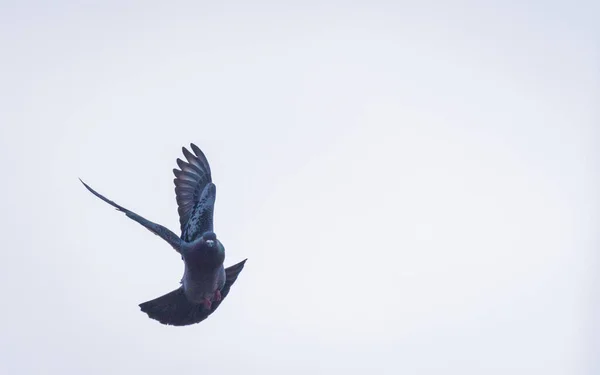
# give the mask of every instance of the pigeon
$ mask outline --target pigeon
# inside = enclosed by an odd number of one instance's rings
[[[216,310],[228,293],[244,267],[246,260],[224,269],[225,249],[213,230],[213,217],[216,194],[216,187],[212,180],[210,167],[206,157],[196,145],[191,143],[192,152],[182,146],[182,150],[187,162],[177,158],[178,169],[173,169],[176,198],[180,222],[181,236],[177,235],[162,225],[156,224],[104,197],[80,179],[84,186],[94,195],[123,213],[166,241],[180,254],[185,266],[179,288],[160,297],[140,304],[141,311],[145,313],[151,318],[165,325],[184,326],[195,324],[204,320]]]

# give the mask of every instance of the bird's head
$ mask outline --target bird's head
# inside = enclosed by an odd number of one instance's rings
[[[217,237],[215,233],[211,231],[207,232],[206,232],[201,236],[199,244],[202,246],[210,247],[208,248],[216,247],[218,242]]]
[[[206,232],[192,244],[192,250],[189,255],[189,260],[195,263],[211,263],[222,264],[225,257],[225,250],[223,245],[217,238],[216,234],[213,232]]]

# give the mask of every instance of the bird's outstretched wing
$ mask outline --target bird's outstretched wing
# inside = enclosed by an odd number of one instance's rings
[[[177,326],[184,326],[198,323],[204,320],[215,311],[229,292],[231,287],[244,267],[246,260],[241,262],[226,269],[226,281],[224,286],[221,290],[222,300],[213,302],[210,310],[205,309],[203,305],[191,303],[186,297],[182,287],[153,300],[145,302],[139,305],[142,311],[151,318],[158,321],[163,324]]]
[[[152,222],[129,210],[108,199],[97,192],[80,179],[84,186],[93,194],[105,202],[111,205],[120,211],[126,214],[126,216],[132,219],[140,224],[169,243],[176,251],[180,252],[181,246],[181,239],[173,232],[161,225]]]
[[[216,187],[212,182],[210,167],[206,157],[200,149],[192,143],[191,145],[192,153],[183,146],[182,150],[187,162],[177,158],[177,163],[180,169],[172,169],[175,176],[174,182],[182,235],[180,236],[184,241],[191,242],[198,238],[204,233],[208,231],[213,231],[213,219],[214,205],[216,197]]]

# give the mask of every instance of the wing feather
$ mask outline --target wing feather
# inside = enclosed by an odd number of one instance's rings
[[[182,151],[187,162],[177,157],[176,162],[180,169],[173,169],[176,198],[180,220],[181,231],[182,233],[181,238],[187,241],[192,241],[206,231],[212,231],[212,223],[215,195],[215,191],[209,164],[203,152],[196,145],[190,144],[193,153],[183,146]]]

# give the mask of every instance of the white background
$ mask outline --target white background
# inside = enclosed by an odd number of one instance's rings
[[[590,1],[416,2],[136,2],[4,2],[0,2],[0,143],[2,251],[0,261],[0,373],[5,374],[484,374],[599,374],[597,267],[597,134],[599,6]],[[199,325],[181,328],[163,326],[145,316],[136,305],[177,288],[182,271],[181,260],[168,245],[87,192],[78,181],[79,176],[104,195],[154,221],[178,230],[172,170],[183,145],[195,142],[208,155],[217,187],[216,232],[227,248],[227,265],[249,258],[245,269],[218,312]]]

